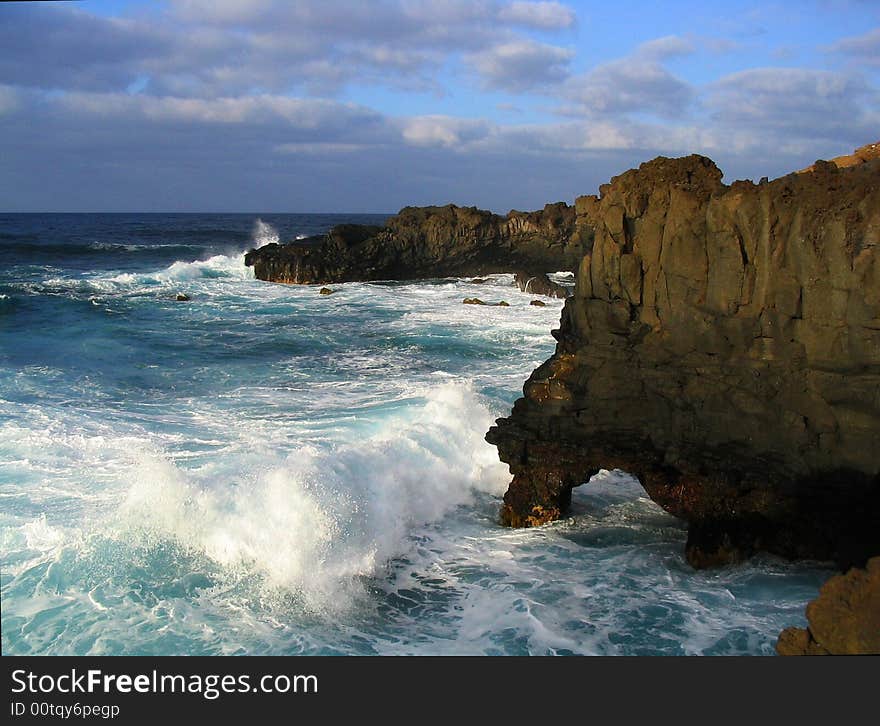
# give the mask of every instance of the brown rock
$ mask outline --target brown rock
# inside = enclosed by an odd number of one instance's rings
[[[546,307],[546,303],[540,300],[535,299],[530,301],[530,305],[532,306],[541,307]]]
[[[383,227],[359,225],[339,225],[326,234],[283,245],[271,244],[249,251],[245,257],[245,264],[254,267],[255,276],[262,280],[294,284],[480,276],[524,269],[541,271],[571,269],[587,250],[591,239],[585,230],[575,224],[575,208],[558,202],[535,212],[512,211],[504,217],[473,207],[407,207],[389,219]]]
[[[503,300],[497,303],[488,303],[478,298],[466,298],[463,300],[463,304],[478,305],[485,305],[494,306],[509,307],[509,303]]]
[[[653,500],[690,524],[686,555],[696,567],[741,560],[762,549],[785,556],[836,560],[841,565],[862,564],[880,548],[880,320],[880,158],[756,184],[742,181],[725,187],[720,170],[704,156],[673,159],[659,157],[615,178],[596,196],[576,200],[576,227],[592,230],[592,249],[578,263],[575,290],[563,309],[554,356],[532,373],[509,417],[502,419],[486,434],[513,475],[500,516],[505,523],[521,527],[550,513],[565,514],[572,490],[598,470],[618,468],[636,474]]]
[[[191,299],[187,294],[181,293],[177,293],[176,297],[176,301],[188,301]]]
[[[799,655],[829,655],[828,651],[823,648],[817,643],[813,641],[808,630],[794,627],[790,627],[781,632],[776,645],[776,651],[778,655],[786,656]]]
[[[334,293],[335,291],[331,289],[326,287],[322,287],[319,291],[320,296],[321,295],[329,295]]]
[[[845,155],[833,158],[830,162],[819,160],[809,167],[798,172],[803,173],[813,172],[819,169],[827,169],[824,165],[831,165],[838,168],[846,168],[852,166],[857,166],[874,160],[880,158],[880,142],[866,145],[855,150],[853,154],[849,155]]]
[[[880,556],[869,560],[865,569],[853,568],[843,575],[834,576],[823,585],[817,598],[807,606],[808,629],[787,628],[780,635],[775,649],[781,655],[811,655],[822,654],[845,655],[880,654]]]

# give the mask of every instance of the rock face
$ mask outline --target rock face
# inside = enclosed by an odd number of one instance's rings
[[[246,254],[245,265],[253,266],[257,279],[300,284],[379,280],[419,279],[452,276],[471,276],[533,269],[533,275],[550,270],[573,269],[590,247],[589,231],[577,228],[574,208],[560,203],[548,205],[540,212],[525,213],[513,211],[504,217],[471,207],[448,206],[419,208],[409,207],[388,220],[385,227],[342,225],[333,228],[328,234],[285,245],[269,244]]]
[[[834,654],[839,655],[880,654],[880,556],[869,560],[865,569],[854,568],[845,574],[833,577],[822,586],[819,596],[807,606],[808,629],[788,628],[781,633],[776,646],[779,655],[815,655]]]
[[[637,475],[653,501],[690,523],[686,557],[697,568],[735,561],[762,549],[790,557],[834,559],[842,565],[861,564],[880,551],[880,284],[880,158],[845,167],[819,161],[808,171],[769,182],[722,184],[720,170],[704,156],[658,158],[613,179],[600,193],[577,199],[575,228],[594,244],[578,263],[574,295],[565,302],[554,356],[533,372],[510,416],[499,420],[487,434],[513,475],[500,516],[507,526],[539,525],[564,515],[573,490],[601,468],[619,468]]]

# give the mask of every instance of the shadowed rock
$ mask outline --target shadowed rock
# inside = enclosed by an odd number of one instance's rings
[[[621,468],[638,476],[652,500],[689,523],[686,558],[699,568],[739,560],[763,549],[789,557],[832,559],[842,565],[862,564],[880,548],[880,322],[880,159],[844,167],[818,162],[811,171],[756,185],[744,181],[725,186],[713,161],[697,155],[676,159],[658,158],[613,179],[595,196],[577,198],[575,227],[595,242],[578,263],[574,295],[567,299],[556,338],[556,354],[531,374],[510,416],[499,420],[486,436],[514,475],[501,510],[501,522],[513,526],[538,525],[565,515],[573,489],[601,469]]]
[[[527,213],[513,211],[504,217],[472,207],[447,206],[403,209],[382,227],[359,225],[342,225],[335,227],[327,234],[283,245],[269,244],[246,253],[245,264],[254,267],[255,276],[261,280],[299,284],[356,281],[420,279],[444,277],[466,277],[522,270],[535,270],[537,275],[546,270],[572,269],[589,249],[591,238],[577,227],[574,207],[560,203],[547,205],[542,211]]]
[[[520,271],[515,274],[515,281],[520,290],[529,294],[560,298],[566,298],[572,293],[572,289],[551,280],[546,273],[531,273]]]

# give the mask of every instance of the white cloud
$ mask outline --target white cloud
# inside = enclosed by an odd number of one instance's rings
[[[871,30],[861,35],[844,38],[827,47],[827,51],[848,55],[860,63],[870,66],[880,66],[880,27]]]
[[[677,119],[686,116],[697,93],[695,88],[673,74],[663,65],[662,61],[691,54],[696,50],[692,41],[678,36],[671,35],[650,40],[641,44],[628,56],[598,65],[585,74],[570,78],[565,87],[564,97],[568,104],[560,108],[560,112],[569,115],[585,115],[593,117],[616,116],[636,113],[653,115],[666,119]]]
[[[308,154],[313,155],[334,154],[349,154],[362,151],[370,147],[366,144],[333,142],[315,142],[313,143],[301,142],[280,144],[274,147],[275,152],[286,154]]]
[[[143,194],[161,194],[169,178],[203,191],[192,204],[204,209],[214,198],[259,207],[263,195],[273,195],[275,208],[307,208],[307,199],[317,200],[312,208],[359,208],[385,198],[407,202],[435,202],[455,196],[466,203],[518,204],[592,191],[611,174],[658,154],[708,153],[738,174],[773,175],[876,139],[880,121],[878,91],[868,80],[880,35],[878,30],[841,40],[825,49],[854,60],[848,73],[803,69],[762,68],[733,73],[708,84],[692,84],[669,69],[670,62],[690,54],[729,51],[732,47],[694,35],[666,36],[644,42],[627,55],[571,77],[576,53],[550,34],[575,25],[574,11],[559,2],[502,2],[498,0],[302,0],[298,2],[177,0],[169,13],[159,5],[134,19],[97,17],[72,4],[3,4],[0,26],[0,131],[4,139],[4,165],[0,165],[0,198],[20,198],[19,189],[30,182],[32,199],[52,199],[31,168],[52,166],[59,200],[92,190],[80,207],[95,208],[93,200],[124,192],[129,178],[116,169],[129,170]],[[464,100],[458,112],[472,118],[435,114],[407,115],[406,88],[443,98],[432,108],[447,111],[456,100]],[[506,124],[480,116],[486,103],[517,121],[558,113],[550,121]],[[515,98],[477,95],[480,83],[485,88],[543,96],[544,109],[533,106],[534,95]],[[376,87],[376,101],[360,105],[335,101],[352,86],[363,99]],[[394,116],[378,110],[387,96],[399,104]],[[252,196],[244,203],[236,194],[249,183]],[[435,102],[424,96],[417,101],[420,111]]]
[[[401,121],[402,137],[407,144],[418,147],[438,147],[461,150],[467,144],[484,139],[489,135],[491,127],[489,123],[483,120],[475,120],[436,115],[407,118]]]
[[[662,60],[675,57],[679,57],[688,55],[694,52],[695,48],[693,43],[689,40],[675,35],[670,35],[648,41],[640,45],[636,50],[635,55],[654,60]]]
[[[574,56],[574,51],[541,43],[528,39],[521,39],[493,46],[487,50],[468,57],[469,62],[480,75],[489,88],[501,89],[517,92],[525,91],[559,83],[568,76],[568,65]]]
[[[307,99],[268,95],[233,97],[210,99],[132,95],[120,93],[90,93],[74,92],[60,97],[54,101],[65,113],[99,117],[103,120],[145,120],[157,123],[182,123],[196,126],[209,125],[235,125],[250,128],[265,126],[317,132],[326,136],[357,128],[362,134],[380,127],[385,123],[382,116],[376,112],[354,104],[318,99]]]
[[[577,103],[576,112],[592,115],[613,115],[631,113],[650,113],[663,118],[679,118],[685,115],[696,93],[689,84],[678,78],[657,62],[637,55],[598,66],[586,75],[571,79],[566,88],[566,96]]]
[[[500,9],[498,16],[501,20],[541,29],[559,29],[571,27],[575,23],[576,17],[574,11],[558,2],[532,2],[516,1]]]
[[[51,89],[91,91],[122,91],[140,79],[146,79],[143,90],[146,94],[201,97],[205,98],[266,92],[336,95],[350,85],[363,84],[440,93],[439,70],[459,65],[463,55],[482,52],[487,47],[514,48],[525,78],[518,83],[512,70],[493,74],[511,88],[525,88],[536,81],[558,78],[569,52],[529,40],[523,32],[537,27],[548,31],[570,24],[571,12],[559,3],[499,3],[494,0],[380,0],[366,4],[360,0],[268,0],[252,1],[176,0],[168,11],[159,6],[136,20],[98,16],[68,5],[25,6],[5,12],[0,28],[0,82]]]
[[[834,119],[855,120],[861,113],[861,98],[871,93],[870,88],[862,78],[849,74],[798,68],[757,68],[730,74],[710,85],[709,105],[721,119],[732,122],[789,127],[813,126],[821,129]]]

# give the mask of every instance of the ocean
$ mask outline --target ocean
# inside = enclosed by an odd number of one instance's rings
[[[268,242],[320,233],[341,222],[381,223],[386,215],[234,214],[0,214],[0,576],[2,580],[2,649],[4,654],[146,655],[423,654],[771,654],[780,629],[805,623],[804,607],[832,571],[823,563],[790,563],[767,555],[724,569],[696,572],[684,562],[685,527],[647,499],[637,481],[622,472],[602,472],[575,491],[571,518],[536,529],[510,531],[496,522],[509,474],[483,436],[495,417],[506,415],[530,372],[552,353],[562,301],[535,308],[508,275],[494,275],[483,285],[460,279],[331,285],[335,294],[321,296],[315,286],[284,286],[257,281],[243,263],[244,251]],[[508,308],[462,305],[465,296],[510,303]]]

